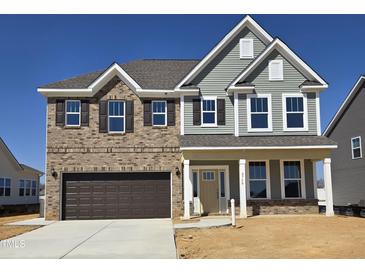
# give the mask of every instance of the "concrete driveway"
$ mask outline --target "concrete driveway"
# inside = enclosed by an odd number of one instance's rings
[[[49,225],[7,240],[8,242],[0,241],[0,258],[142,258],[146,259],[151,258],[176,258],[176,251],[173,232],[172,221],[168,219],[146,219],[141,220],[101,220],[79,221],[68,221],[56,222]],[[5,245],[12,241],[13,247]]]

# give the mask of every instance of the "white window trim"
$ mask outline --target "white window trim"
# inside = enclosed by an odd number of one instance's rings
[[[269,160],[250,160],[246,165],[247,183],[247,193],[248,199],[255,200],[267,200],[271,199],[271,191],[270,172],[270,164]],[[249,164],[251,162],[265,162],[266,172],[266,198],[255,198],[250,196],[250,183]]]
[[[280,167],[281,187],[281,198],[284,199],[294,199],[292,200],[299,199],[306,199],[306,190],[305,179],[304,160],[302,159],[284,159],[280,160]],[[285,192],[284,173],[284,162],[286,161],[298,161],[300,162],[301,174],[301,191],[302,197],[285,197]]]
[[[126,121],[125,117],[126,105],[124,100],[109,100],[108,103],[108,117],[108,133],[119,134],[124,134],[125,132],[126,124],[125,126]],[[113,115],[109,115],[109,103],[112,102],[123,102],[124,105],[123,110],[123,115],[119,116]],[[124,118],[124,126],[123,131],[110,131],[110,118]]]
[[[81,125],[81,101],[79,100],[66,100],[65,103],[65,126],[68,127],[80,127]],[[67,119],[67,115],[69,114],[78,114],[79,116],[79,123],[76,125],[69,125]],[[79,112],[68,112],[67,110],[67,106],[68,102],[79,102]]]
[[[363,158],[362,157],[362,147],[361,136],[357,136],[352,138],[351,139],[351,147],[352,159],[354,160]],[[360,148],[360,157],[354,157],[354,149],[358,149],[356,148]],[[358,138],[359,140],[359,147],[353,147],[353,140]]]
[[[207,171],[202,171],[202,181],[208,182],[209,181],[215,181],[216,179],[216,175],[214,170],[205,170]],[[213,174],[213,178],[209,179],[205,179],[204,177],[204,173],[205,174],[207,173],[211,173]]]
[[[248,94],[247,97],[247,128],[248,132],[272,132],[272,105],[271,94]],[[251,121],[251,113],[252,115],[251,108],[251,98],[267,98],[268,102],[268,128],[252,128]],[[260,112],[255,112],[256,114],[260,114]],[[264,114],[264,112],[261,113]]]
[[[240,39],[240,59],[253,59],[254,57],[254,46],[253,39],[249,38],[244,38]],[[243,46],[243,42],[249,42],[250,44],[250,48],[251,54],[249,55],[244,55]]]
[[[286,94],[282,94],[282,103],[283,123],[283,131],[289,132],[298,131],[308,131],[308,109],[307,98],[307,94],[300,94],[294,93],[296,94],[284,93]],[[287,121],[286,98],[288,98],[289,97],[294,97],[303,98],[303,127],[301,128],[288,128],[287,125]],[[291,113],[295,113],[297,112],[293,112]]]
[[[269,81],[283,81],[284,79],[284,75],[283,60],[270,60],[269,63],[268,67],[269,69]],[[279,64],[281,64],[282,73],[280,78],[279,76],[278,78],[272,76],[272,70],[271,65],[276,63]]]
[[[166,127],[167,125],[167,101],[165,100],[153,100],[152,103],[152,126],[157,127]],[[155,125],[153,122],[153,118],[154,114],[164,114],[165,118],[165,123],[162,125]],[[164,102],[165,104],[165,111],[163,112],[154,112],[153,109],[153,103],[157,103],[160,102]]]
[[[217,96],[204,96],[202,97],[201,98],[201,127],[217,127]],[[203,111],[203,100],[214,100],[215,102],[215,112],[214,110],[215,116],[215,123],[204,123],[203,116],[203,114],[204,112],[211,113],[214,111]]]
[[[3,193],[4,191],[3,195],[0,196],[1,197],[11,197],[12,187],[12,182],[11,178],[7,177],[0,177],[0,178],[4,180],[4,188]],[[8,196],[5,195],[6,184],[5,184],[7,179],[10,180],[10,195]]]

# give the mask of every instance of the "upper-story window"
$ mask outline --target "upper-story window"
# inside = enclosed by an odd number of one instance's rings
[[[0,197],[3,196],[10,196],[11,190],[11,179],[9,178],[0,178]]]
[[[240,39],[240,58],[247,59],[251,59],[254,57],[253,40],[254,39],[250,39],[244,38],[242,39]]]
[[[306,97],[301,95],[293,95],[283,94],[283,107],[284,111],[283,115],[284,129],[286,131],[296,131],[301,130],[299,131],[307,130],[307,116]]]
[[[108,132],[113,133],[124,133],[125,131],[125,103],[124,101],[116,100],[111,100],[109,101],[108,102]]]
[[[279,81],[283,80],[283,60],[272,60],[270,61],[269,62],[269,80],[272,81]]]
[[[202,125],[205,126],[215,126],[217,125],[217,121],[216,102],[216,98],[212,98],[206,97],[201,100],[202,102]]]
[[[66,126],[80,126],[81,107],[81,103],[80,100],[66,100],[66,106],[65,121]]]
[[[248,131],[272,131],[271,106],[271,95],[267,94],[256,94],[254,95],[247,95],[247,107],[248,113],[247,117],[248,121]]]
[[[351,145],[352,155],[352,159],[357,159],[362,158],[362,150],[361,137],[359,136],[357,137],[351,138]]]
[[[167,105],[166,101],[152,101],[152,125],[155,126],[166,126],[167,124]]]

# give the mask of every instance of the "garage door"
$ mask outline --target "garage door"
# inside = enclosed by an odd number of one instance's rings
[[[171,214],[171,198],[170,173],[161,173],[142,172],[138,173],[69,173],[63,174],[62,209],[62,218],[65,220],[90,219],[115,219],[138,218],[170,218]]]

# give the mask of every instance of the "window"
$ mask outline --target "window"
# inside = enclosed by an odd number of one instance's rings
[[[67,100],[66,103],[66,114],[65,112],[66,118],[66,126],[80,126],[80,101],[78,100]]]
[[[124,101],[119,101],[113,100],[108,102],[108,127],[109,127],[108,131],[112,133],[124,133],[125,131],[125,106]]]
[[[198,197],[198,174],[195,170],[193,173],[193,197]]]
[[[284,193],[283,193],[285,198],[301,198],[303,197],[304,187],[302,180],[302,165],[301,161],[283,161],[282,166],[283,164],[283,175]]]
[[[25,194],[25,182],[24,180],[20,180],[19,185],[19,196],[24,196]]]
[[[268,198],[268,178],[266,162],[265,161],[262,161],[258,162],[249,162],[249,192],[250,198]]]
[[[29,180],[24,181],[26,182],[25,190],[25,194],[26,196],[30,196],[31,190],[31,181]]]
[[[361,137],[359,136],[351,139],[352,157],[352,159],[357,159],[362,158],[362,152]]]
[[[305,96],[301,96],[283,95],[284,118],[283,120],[284,124],[284,130],[288,131],[307,130],[306,113],[306,98]]]
[[[10,196],[11,188],[11,180],[8,178],[0,178],[0,197],[3,196]]]
[[[254,57],[253,46],[253,39],[240,39],[240,58],[248,59],[252,59]]]
[[[279,81],[283,80],[283,60],[272,60],[270,61],[269,62],[269,80],[272,81]]]
[[[36,192],[37,188],[36,181],[32,181],[31,186],[31,194],[32,196],[36,196]]]
[[[216,98],[214,99],[203,99],[202,102],[202,125],[215,126],[216,126]]]
[[[220,177],[220,197],[223,198],[226,196],[225,193],[225,173],[224,171],[220,171],[219,173]]]
[[[167,106],[166,101],[152,101],[152,120],[153,126],[166,126],[167,124]]]
[[[247,95],[247,105],[248,113],[247,117],[248,121],[248,131],[272,131],[271,106],[271,95],[265,95],[261,94],[259,95]]]
[[[214,181],[215,179],[215,172],[213,171],[204,171],[203,174],[203,180],[206,181]]]

